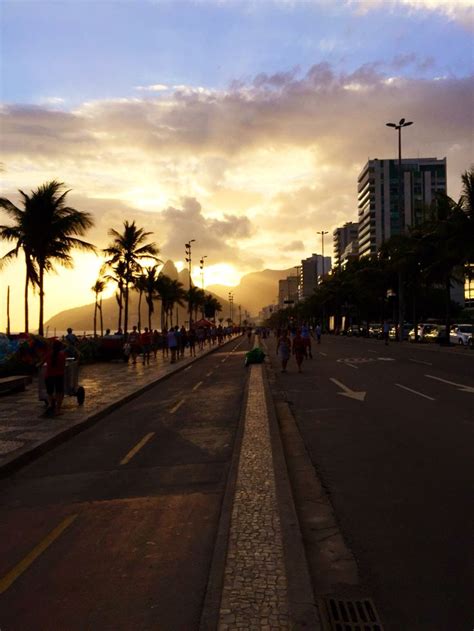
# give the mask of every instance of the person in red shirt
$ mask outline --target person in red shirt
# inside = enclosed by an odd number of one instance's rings
[[[46,411],[48,415],[53,413],[56,415],[60,414],[62,404],[64,395],[64,378],[66,362],[66,355],[62,344],[59,340],[55,340],[46,357],[46,366],[45,381],[49,405]]]

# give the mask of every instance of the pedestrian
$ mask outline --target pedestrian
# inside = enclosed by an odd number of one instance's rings
[[[171,327],[167,335],[167,340],[168,344],[167,345],[171,355],[171,361],[170,359],[171,364],[176,362],[177,347],[178,347],[177,340],[174,329],[172,328]]]
[[[192,357],[196,357],[196,331],[194,327],[191,327],[188,333],[188,340],[190,351],[190,356]]]
[[[150,359],[152,344],[152,335],[148,328],[149,327],[145,327],[143,332],[140,337],[140,341],[142,349],[143,357],[143,364],[150,363]]]
[[[248,345],[251,346],[251,341],[252,331],[251,327],[248,327],[247,332]]]
[[[281,367],[282,365],[281,373],[287,373],[286,368],[290,357],[291,347],[291,343],[290,339],[286,330],[281,332],[281,333],[279,338],[277,342],[277,346],[276,351],[281,361]]]
[[[389,344],[389,336],[390,326],[387,320],[384,320],[383,325],[383,338],[385,342],[385,346]]]
[[[188,343],[188,334],[183,324],[180,330],[179,349],[180,354],[181,358],[184,358],[185,350],[186,347]]]
[[[303,324],[301,328],[301,336],[304,342],[305,352],[305,357],[308,357],[312,359],[311,338],[312,336],[310,328],[305,324]]]
[[[161,335],[156,328],[153,332],[152,337],[152,347],[154,355],[154,359],[156,360],[157,354],[158,349],[159,349],[161,339]]]
[[[305,356],[306,348],[305,342],[301,335],[301,331],[298,329],[293,340],[292,345],[292,352],[295,356],[296,361],[298,368],[298,372],[301,373],[302,371],[301,367],[303,360]]]
[[[48,396],[48,407],[45,413],[47,415],[59,415],[61,412],[61,408],[64,395],[64,381],[66,362],[66,355],[62,344],[59,340],[55,340],[46,357],[45,383]]]
[[[128,342],[130,346],[130,354],[132,358],[132,363],[136,365],[137,356],[139,352],[140,348],[139,342],[140,338],[136,325],[134,325],[131,331],[128,336]]]
[[[317,343],[320,344],[321,342],[322,327],[321,326],[319,322],[318,322],[315,328],[315,332],[317,340]]]
[[[165,356],[167,358],[169,357],[168,336],[168,330],[165,326],[162,330],[162,355],[164,360]]]
[[[73,358],[77,357],[78,353],[77,347],[79,341],[77,337],[73,332],[73,329],[69,327],[67,330],[67,334],[64,339],[66,343],[66,352],[68,357],[73,357]]]

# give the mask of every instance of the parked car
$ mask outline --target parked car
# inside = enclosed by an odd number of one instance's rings
[[[361,329],[359,325],[355,325],[353,324],[348,327],[346,331],[346,335],[348,336],[352,336],[357,337],[361,336]]]
[[[368,331],[368,336],[369,338],[382,339],[383,334],[382,333],[382,325],[378,323],[372,323],[374,324],[370,324]]]
[[[438,325],[430,325],[430,329],[428,331],[424,330],[424,341],[429,342],[436,342],[440,343],[446,339],[446,328]]]
[[[472,341],[474,330],[474,325],[470,324],[459,324],[452,327],[450,331],[450,339],[451,343],[457,344],[465,346],[470,346],[470,340]]]
[[[433,341],[433,338],[438,334],[436,333],[439,329],[439,325],[434,324],[430,323],[420,323],[418,326],[418,338],[420,342]],[[410,342],[415,340],[415,331],[413,327],[409,332],[408,338]]]
[[[408,323],[403,325],[403,340],[408,340],[410,331],[413,329],[413,324]],[[389,338],[394,341],[398,339],[397,332],[398,327],[399,326],[395,325],[390,328],[389,333]]]

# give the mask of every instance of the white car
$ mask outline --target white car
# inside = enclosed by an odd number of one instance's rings
[[[450,332],[450,339],[451,343],[453,343],[465,346],[472,345],[472,340],[474,332],[474,325],[470,324],[460,324],[452,328]]]

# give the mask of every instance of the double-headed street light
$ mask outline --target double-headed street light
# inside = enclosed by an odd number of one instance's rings
[[[229,315],[231,322],[232,324],[233,322],[233,300],[234,298],[232,292],[229,292],[228,296],[229,302]]]
[[[200,260],[200,266],[201,278],[202,288],[204,291],[204,259],[207,258],[207,255],[204,255]]]
[[[328,231],[327,231],[321,230],[323,231],[316,231],[318,232],[316,233],[321,235],[322,243],[322,278],[324,278],[325,269],[324,252],[324,235],[328,234]]]
[[[189,323],[190,329],[192,324],[192,303],[191,298],[192,276],[192,248],[191,244],[196,240],[191,238],[185,245],[185,259],[188,264],[189,280],[189,300],[188,304],[189,308]]]
[[[413,121],[408,121],[404,118],[401,118],[398,124],[394,123],[386,123],[386,125],[398,131],[398,206],[398,211],[400,226],[400,231],[403,233],[406,227],[405,214],[404,209],[402,209],[402,160],[401,137],[401,132],[402,128],[412,125]],[[399,342],[403,341],[404,308],[403,299],[403,284],[402,273],[399,269],[398,276],[398,299],[399,311],[398,315],[399,335]],[[417,337],[417,332],[415,332],[415,341]]]

